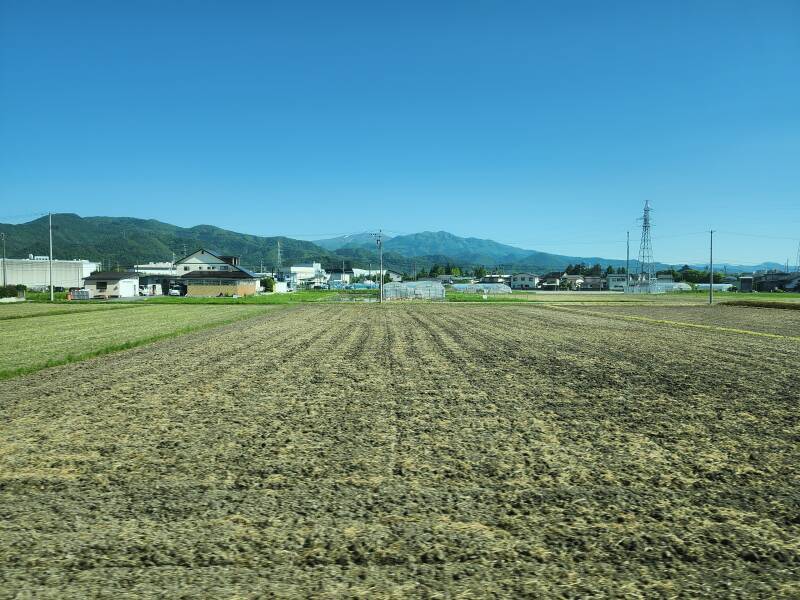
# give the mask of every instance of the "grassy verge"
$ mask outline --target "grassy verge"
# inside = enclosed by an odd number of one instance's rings
[[[0,321],[0,330],[4,343],[0,348],[0,381],[53,366],[71,363],[203,329],[223,325],[262,314],[265,308],[261,307],[144,306],[134,311],[122,310],[82,312],[78,314],[46,315],[36,319]]]
[[[76,314],[88,312],[100,312],[108,310],[127,309],[133,308],[137,306],[136,304],[80,304],[76,305],[72,304],[46,303],[26,303],[14,304],[0,308],[0,321],[18,319],[60,315],[67,314]]]

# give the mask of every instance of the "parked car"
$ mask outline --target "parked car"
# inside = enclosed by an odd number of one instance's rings
[[[170,296],[181,296],[181,289],[176,287],[174,287],[169,289],[168,294]]]

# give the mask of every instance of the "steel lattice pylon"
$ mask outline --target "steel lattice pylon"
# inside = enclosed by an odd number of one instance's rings
[[[642,230],[639,254],[638,258],[639,264],[639,272],[638,279],[635,284],[636,288],[641,292],[648,292],[655,291],[656,276],[653,258],[651,235],[651,219],[650,215],[651,209],[648,199],[645,203],[642,220]]]

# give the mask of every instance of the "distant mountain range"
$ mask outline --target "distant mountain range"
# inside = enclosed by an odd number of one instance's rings
[[[374,237],[367,232],[311,242],[284,237],[264,237],[239,233],[207,225],[184,228],[158,221],[121,217],[81,217],[75,214],[53,214],[54,257],[63,259],[82,258],[103,262],[104,268],[127,267],[140,263],[171,260],[201,246],[226,254],[239,255],[246,267],[271,269],[278,264],[278,245],[283,265],[314,260],[322,263],[325,268],[358,267],[376,266],[378,256]],[[595,257],[568,256],[523,249],[480,238],[463,238],[444,231],[384,237],[384,261],[387,268],[409,273],[417,269],[428,269],[434,264],[449,264],[465,267],[482,265],[488,269],[527,270],[541,273],[579,263],[618,267],[626,265],[624,260]],[[6,251],[9,258],[26,257],[30,254],[45,256],[48,252],[48,218],[43,217],[24,224],[0,224],[0,232],[6,233]],[[717,265],[721,269],[727,266],[729,271],[744,271],[782,268],[781,264],[768,262],[757,265]],[[631,269],[638,268],[637,261],[631,260]],[[659,263],[656,268],[663,269],[672,266]]]

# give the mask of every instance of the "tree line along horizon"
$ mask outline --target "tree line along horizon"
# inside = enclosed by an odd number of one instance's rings
[[[429,269],[419,268],[413,273],[401,272],[403,279],[410,279],[422,277],[438,277],[444,275],[456,277],[466,277],[481,278],[492,273],[482,265],[471,267],[461,267],[451,263],[441,264],[436,263]],[[561,272],[570,275],[601,277],[616,274],[625,274],[627,269],[623,266],[618,267],[608,266],[604,268],[598,262],[591,266],[584,263],[576,264],[569,264],[563,269],[555,269],[549,272]],[[709,270],[698,270],[685,265],[679,269],[665,269],[657,271],[657,275],[671,275],[675,282],[697,283],[707,283],[709,279]],[[714,283],[721,283],[725,277],[724,273],[714,271]],[[356,279],[360,281],[370,278],[362,276]],[[503,269],[498,267],[494,272],[499,272]],[[638,271],[632,270],[633,275]]]

